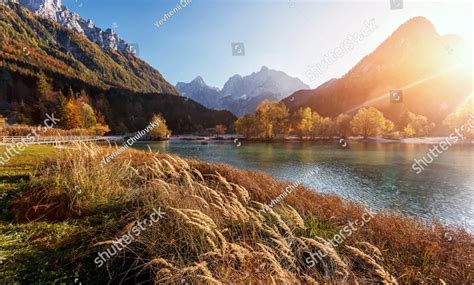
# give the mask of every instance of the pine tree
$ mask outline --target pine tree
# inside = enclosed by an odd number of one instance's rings
[[[67,98],[70,99],[75,99],[75,95],[74,92],[70,86],[67,93]]]
[[[60,119],[59,124],[60,126],[65,127],[66,117],[67,108],[66,107],[67,102],[66,99],[63,94],[62,91],[59,91],[58,97],[58,101],[56,109],[56,113],[58,118]]]
[[[52,93],[52,88],[48,82],[47,83],[46,77],[43,72],[38,75],[37,87],[38,99],[47,101],[46,100],[50,101]]]
[[[36,87],[36,97],[37,101],[34,107],[37,119],[46,116],[44,115],[49,112],[47,106],[49,105],[48,102],[52,92],[52,88],[51,87],[47,81],[45,76],[44,73],[40,73],[38,76]]]
[[[85,129],[86,128],[91,128],[96,126],[97,125],[97,121],[96,116],[93,109],[90,105],[86,103],[82,103],[82,108],[81,108],[83,119]]]

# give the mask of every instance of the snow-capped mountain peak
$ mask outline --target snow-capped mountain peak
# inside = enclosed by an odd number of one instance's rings
[[[309,89],[309,87],[297,78],[292,77],[281,71],[273,70],[263,65],[260,71],[251,73],[250,75],[244,76],[237,74],[230,77],[221,91],[215,87],[208,87],[200,75],[189,83],[179,82],[176,86],[180,93],[204,105],[209,108],[223,110],[228,110],[239,116],[248,113],[254,112],[259,103],[265,99],[278,101],[298,90],[305,89]]]
[[[79,14],[70,11],[62,4],[61,0],[16,0],[17,3],[23,6],[38,16],[52,20],[67,28],[85,35],[89,39],[97,44],[104,50],[110,49],[119,51],[120,52],[128,54],[133,54],[133,48],[123,40],[115,33],[110,29],[103,30],[94,25],[92,21],[83,19]]]

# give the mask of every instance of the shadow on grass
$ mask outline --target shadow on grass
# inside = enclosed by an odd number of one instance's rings
[[[30,179],[30,175],[0,175],[0,183],[21,183]]]

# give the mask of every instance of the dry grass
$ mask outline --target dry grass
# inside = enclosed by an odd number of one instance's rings
[[[398,284],[466,284],[473,282],[472,263],[473,237],[460,229],[449,229],[437,223],[428,225],[389,213],[380,213],[346,240],[343,247],[331,248],[322,238],[330,237],[350,221],[361,218],[364,208],[359,205],[345,202],[334,196],[319,195],[301,186],[273,209],[261,212],[262,206],[280,193],[288,185],[259,172],[239,170],[226,165],[183,159],[176,156],[130,151],[103,167],[100,163],[102,157],[111,153],[112,149],[77,145],[76,149],[63,151],[55,159],[45,162],[38,168],[36,177],[26,187],[30,190],[17,198],[13,207],[17,221],[58,221],[74,219],[84,221],[84,232],[72,243],[76,253],[70,262],[82,261],[82,276],[88,276],[92,283],[109,281],[115,284],[122,282],[148,282],[158,284],[237,284]],[[99,269],[91,267],[98,251],[105,250],[107,245],[91,247],[121,236],[135,222],[148,216],[156,206],[166,211],[166,217],[144,231],[134,242]],[[309,267],[304,263],[310,252],[319,250],[327,254],[315,267]],[[107,222],[90,222],[105,216]],[[76,185],[82,191],[79,195],[74,189]],[[448,230],[452,240],[444,238]]]
[[[0,136],[25,136],[37,134],[40,136],[86,136],[99,135],[95,129],[77,129],[67,130],[55,128],[46,128],[44,125],[40,128],[34,127],[27,125],[8,125],[10,126],[0,127]]]

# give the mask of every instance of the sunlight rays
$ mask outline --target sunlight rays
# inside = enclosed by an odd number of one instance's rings
[[[473,68],[471,63],[466,64],[458,64],[446,70],[416,81],[395,89],[405,91],[411,88],[432,80],[458,70],[465,69],[463,68]],[[386,100],[389,89],[384,93],[359,105],[343,113],[351,114],[355,112],[359,109],[363,107],[371,106],[373,104],[382,100]],[[463,104],[459,104],[455,107],[457,107]],[[473,70],[471,69],[471,74]]]

